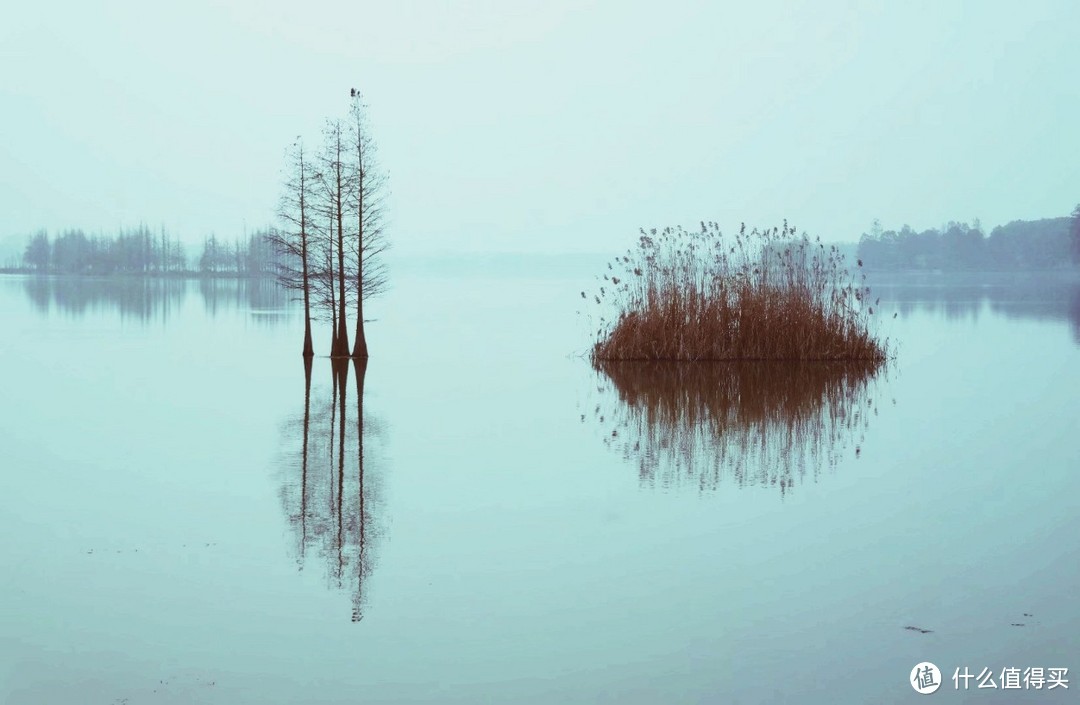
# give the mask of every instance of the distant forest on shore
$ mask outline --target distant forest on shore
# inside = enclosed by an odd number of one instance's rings
[[[0,272],[90,275],[143,275],[241,277],[270,277],[279,274],[282,257],[268,239],[275,233],[271,228],[261,228],[240,239],[228,240],[211,235],[194,248],[162,231],[154,233],[145,225],[111,235],[99,234],[88,236],[82,229],[65,230],[53,239],[43,230],[29,237],[21,257],[8,256],[0,268]],[[843,246],[848,253],[853,251],[866,269],[880,271],[1028,271],[1062,269],[1080,266],[1080,204],[1071,216],[1027,221],[1017,220],[995,228],[987,236],[980,223],[951,222],[941,227],[918,231],[906,225],[898,230],[884,230],[876,220],[870,232],[863,233],[857,245]]]
[[[876,220],[870,233],[863,233],[857,248],[857,255],[867,269],[895,271],[1022,271],[1060,269],[1080,265],[1080,204],[1071,216],[1028,221],[1018,220],[994,228],[987,237],[978,223],[951,222],[940,228],[917,232],[906,225],[898,231],[884,230]]]
[[[279,256],[268,239],[270,229],[255,231],[245,238],[228,241],[210,234],[194,253],[180,240],[169,236],[165,231],[154,233],[145,225],[131,230],[123,230],[114,235],[89,235],[78,229],[65,231],[53,239],[43,230],[29,237],[21,262],[8,262],[2,271],[48,274],[107,275],[133,274],[139,275],[260,277],[273,276],[278,272]]]

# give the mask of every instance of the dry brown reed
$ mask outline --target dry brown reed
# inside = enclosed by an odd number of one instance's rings
[[[832,360],[880,361],[886,358],[886,347],[869,331],[874,309],[864,275],[851,273],[838,249],[800,235],[785,221],[782,227],[747,232],[744,224],[735,238],[724,237],[716,223],[701,223],[700,231],[692,232],[679,227],[640,233],[638,247],[609,263],[597,293],[580,295],[609,311],[612,303],[616,314],[601,315],[591,353],[593,360]]]

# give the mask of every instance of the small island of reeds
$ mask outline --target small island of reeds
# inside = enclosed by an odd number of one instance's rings
[[[593,362],[624,360],[659,360],[884,361],[888,350],[870,330],[875,308],[863,274],[848,267],[840,250],[800,234],[785,221],[782,227],[747,230],[744,224],[735,237],[725,237],[716,223],[703,223],[697,232],[678,227],[640,232],[638,247],[608,263],[598,292],[590,296],[595,304],[603,307],[591,352]]]

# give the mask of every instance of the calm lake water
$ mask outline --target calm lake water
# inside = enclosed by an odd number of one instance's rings
[[[879,281],[881,333],[896,341],[896,359],[883,371],[822,366],[623,366],[597,372],[582,358],[590,328],[575,312],[591,276],[552,259],[489,273],[428,264],[398,271],[390,294],[371,308],[367,370],[314,359],[308,380],[300,355],[302,322],[285,295],[266,283],[0,278],[0,535],[0,702],[13,704],[314,703],[918,703],[908,678],[915,663],[935,662],[945,680],[935,699],[950,702],[1075,702],[1080,676],[1080,288],[1070,279],[897,277]],[[1069,690],[955,690],[951,674],[965,667],[977,675],[984,668],[1068,667]],[[326,352],[330,333],[319,327],[316,351]]]

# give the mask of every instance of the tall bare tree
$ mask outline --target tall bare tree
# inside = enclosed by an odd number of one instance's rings
[[[384,204],[387,181],[385,173],[380,170],[376,158],[376,143],[372,137],[361,93],[354,88],[350,92],[349,129],[350,144],[354,151],[351,176],[356,220],[356,230],[352,239],[356,309],[356,329],[352,357],[367,359],[368,353],[364,324],[363,301],[384,291],[387,283],[386,269],[381,256],[389,248],[384,231],[385,213]]]
[[[336,241],[336,231],[331,199],[327,199],[324,203],[322,219],[325,223],[325,237],[321,238],[323,268],[319,273],[317,279],[320,295],[318,301],[319,308],[324,311],[331,322],[332,332],[330,349],[332,355],[337,343],[339,324],[337,315],[336,294],[334,284],[334,245]]]
[[[284,229],[272,231],[268,238],[283,257],[283,261],[279,263],[278,281],[286,288],[302,290],[305,327],[303,349],[303,356],[309,358],[313,355],[312,332],[312,250],[311,243],[313,211],[311,201],[311,189],[314,181],[310,162],[306,157],[302,141],[298,139],[289,151],[289,169],[287,173],[284,192],[279,209],[279,218],[284,225]]]
[[[323,158],[324,174],[323,172],[324,192],[328,199],[336,236],[334,244],[337,262],[336,276],[338,288],[336,298],[336,332],[330,357],[350,357],[350,351],[346,321],[345,258],[345,213],[350,192],[350,186],[348,182],[348,167],[345,162],[348,156],[343,126],[341,120],[332,120],[327,123],[325,151]]]
[[[384,227],[387,178],[376,162],[376,145],[371,135],[361,94],[353,88],[348,114],[345,119],[328,120],[323,132],[323,145],[316,160],[303,160],[302,188],[293,178],[286,184],[287,206],[283,220],[289,226],[278,238],[278,247],[299,264],[294,271],[286,266],[281,282],[299,289],[304,282],[306,339],[310,334],[310,319],[325,316],[332,324],[330,357],[367,359],[368,349],[364,326],[364,302],[387,289],[388,276],[382,255],[389,249]],[[354,303],[356,316],[355,344],[350,351],[346,313]],[[290,174],[300,173],[295,153],[290,164]],[[303,218],[296,214],[302,199]]]
[[[317,167],[313,173],[316,185],[313,191],[312,203],[316,249],[313,260],[319,264],[312,272],[312,287],[313,305],[318,318],[328,320],[331,324],[330,357],[348,357],[347,347],[345,354],[341,356],[340,343],[340,334],[346,330],[340,316],[339,276],[343,273],[343,268],[337,264],[339,240],[345,237],[339,225],[339,205],[344,208],[344,197],[338,190],[336,150],[333,121],[328,121],[323,133],[324,141],[317,159]]]

